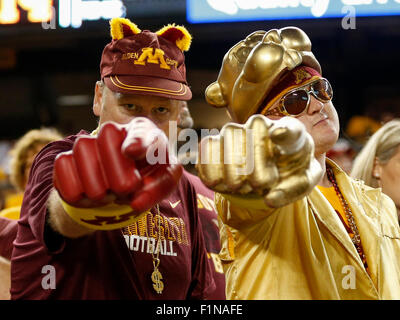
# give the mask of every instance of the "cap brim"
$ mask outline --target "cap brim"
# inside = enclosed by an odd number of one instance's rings
[[[139,75],[135,76],[129,75],[131,76],[110,76],[104,78],[104,82],[109,89],[113,91],[128,94],[137,94],[158,96],[178,100],[190,100],[192,97],[192,93],[190,89],[186,84],[166,79]]]

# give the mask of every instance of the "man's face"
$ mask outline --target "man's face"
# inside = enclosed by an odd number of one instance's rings
[[[310,102],[308,107],[305,112],[296,117],[299,120],[305,125],[307,131],[313,138],[315,145],[315,156],[317,157],[327,152],[337,141],[339,134],[339,121],[337,113],[333,105],[331,100],[327,102],[322,102],[310,94]],[[275,120],[280,119],[281,116],[269,115],[268,118]],[[271,106],[270,110],[279,106],[279,99]]]
[[[107,121],[113,121],[122,124],[129,123],[134,117],[145,117],[149,119],[157,125],[168,137],[169,125],[169,121],[178,121],[180,111],[181,111],[182,102],[178,100],[169,99],[161,97],[153,96],[130,94],[124,94],[113,92],[104,85],[97,83],[93,108],[94,115],[99,116],[99,123],[102,124]]]

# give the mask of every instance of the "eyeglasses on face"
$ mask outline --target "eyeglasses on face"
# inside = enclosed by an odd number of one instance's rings
[[[320,78],[310,83],[303,87],[297,88],[287,93],[280,99],[279,106],[275,108],[269,110],[263,115],[292,116],[298,116],[307,111],[310,103],[311,98],[310,94],[320,101],[325,103],[331,100],[333,96],[333,91],[331,86],[328,80],[324,78]]]

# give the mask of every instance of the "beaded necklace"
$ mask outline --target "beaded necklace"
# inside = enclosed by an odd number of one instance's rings
[[[161,228],[160,230],[161,222],[161,216],[159,208],[159,204],[156,205],[158,217],[159,224],[158,222],[158,238],[155,249],[153,248],[152,253],[151,251],[153,262],[153,271],[151,277],[153,283],[153,287],[155,291],[159,294],[162,294],[162,292],[164,288],[164,284],[161,280],[163,279],[162,275],[158,268],[160,264],[160,257],[159,259],[160,248],[159,248],[161,240]],[[155,256],[154,251],[157,251]]]
[[[327,166],[327,175],[329,180],[332,184],[339,199],[343,208],[350,227],[354,235],[352,239],[351,239],[357,251],[360,256],[362,261],[366,263],[366,258],[362,248],[361,240],[358,229],[355,222],[352,211],[346,200],[343,196],[337,184],[333,171],[331,167]]]

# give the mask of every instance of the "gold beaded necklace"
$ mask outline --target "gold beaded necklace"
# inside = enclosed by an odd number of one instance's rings
[[[332,184],[338,197],[343,208],[348,222],[354,236],[353,235],[352,241],[362,261],[366,266],[366,260],[364,252],[362,247],[360,235],[356,224],[354,218],[352,211],[346,200],[343,196],[337,184],[337,182],[331,167],[327,166],[327,175],[329,180]]]
[[[152,253],[153,265],[154,270],[153,271],[151,277],[153,284],[153,288],[158,294],[162,294],[162,292],[164,288],[164,284],[161,280],[163,279],[162,275],[158,268],[160,264],[160,260],[159,256],[161,243],[160,244],[161,238],[161,228],[160,230],[161,222],[161,216],[159,208],[159,207],[158,203],[156,206],[157,210],[158,220],[159,220],[158,227],[158,238],[156,244],[151,253]],[[157,252],[155,256],[154,251],[158,251]]]

